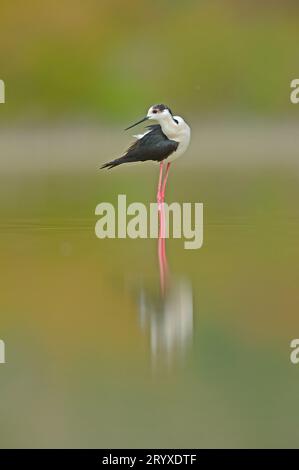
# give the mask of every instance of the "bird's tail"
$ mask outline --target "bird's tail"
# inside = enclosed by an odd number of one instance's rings
[[[108,168],[106,169],[111,169],[123,163],[127,162],[126,156],[124,156],[119,158],[118,158],[112,161],[106,163],[101,166],[100,169],[103,169]]]

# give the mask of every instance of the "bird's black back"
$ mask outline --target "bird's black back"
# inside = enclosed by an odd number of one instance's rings
[[[165,159],[177,150],[178,142],[168,139],[162,130],[159,124],[148,126],[146,127],[151,130],[142,137],[142,138],[135,141],[123,156],[113,161],[107,163],[101,168],[112,168],[123,163],[126,163],[142,161],[156,161],[160,162]]]

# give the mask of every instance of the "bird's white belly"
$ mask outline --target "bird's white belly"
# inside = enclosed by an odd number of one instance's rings
[[[167,159],[168,162],[172,162],[181,156],[187,149],[189,145],[190,141],[191,134],[190,127],[184,122],[182,118],[175,116],[179,121],[179,125],[174,125],[173,122],[166,124],[162,123],[161,127],[164,133],[168,139],[178,142],[178,146],[177,150],[170,155]]]
[[[188,135],[183,136],[179,142],[179,144],[177,150],[170,155],[167,159],[168,162],[171,162],[175,160],[185,153],[189,145],[190,141],[190,133],[189,131]]]

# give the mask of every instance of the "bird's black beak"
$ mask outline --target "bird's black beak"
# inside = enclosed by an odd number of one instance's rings
[[[143,122],[149,119],[149,117],[147,116],[145,117],[139,121],[132,125],[126,128],[125,131],[130,129]]]

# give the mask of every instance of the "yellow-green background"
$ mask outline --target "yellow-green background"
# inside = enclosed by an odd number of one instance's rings
[[[0,77],[6,83],[6,104],[0,106],[0,246],[1,272],[0,295],[0,338],[5,339],[7,364],[0,366],[0,447],[298,447],[299,366],[290,364],[290,340],[299,336],[298,289],[298,196],[298,143],[299,106],[290,104],[290,81],[299,77],[298,46],[298,6],[296,1],[90,1],[9,1],[1,2],[0,57]],[[166,246],[172,279],[187,279],[193,289],[193,337],[182,354],[179,347],[169,355],[162,349],[154,360],[150,346],[150,328],[141,331],[138,314],[138,296],[142,289],[159,306],[159,282],[155,240],[98,240],[94,234],[96,204],[103,201],[116,202],[118,194],[127,194],[128,201],[154,201],[158,167],[148,164],[106,172],[99,171],[100,164],[122,153],[132,138],[122,129],[144,115],[150,104],[164,102],[189,122],[193,132],[190,150],[172,167],[166,200],[204,203],[204,245],[199,251],[184,251],[182,241],[169,240]]]

